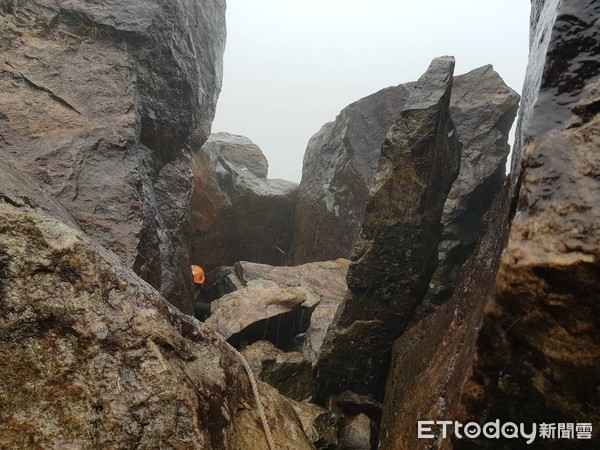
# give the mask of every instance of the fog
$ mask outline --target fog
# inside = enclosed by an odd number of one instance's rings
[[[324,0],[227,0],[227,44],[224,60],[224,79],[213,130],[245,135],[259,145],[269,160],[269,177],[300,181],[303,155],[309,138],[325,123],[334,119],[341,109],[350,103],[385,87],[416,80],[435,56],[454,55],[457,61],[455,75],[491,63],[509,86],[520,93],[527,61],[530,1],[524,0]]]

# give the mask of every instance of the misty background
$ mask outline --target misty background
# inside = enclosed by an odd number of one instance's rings
[[[525,0],[333,0],[227,0],[227,44],[225,52],[223,86],[212,131],[223,131],[247,136],[263,150],[269,162],[269,177],[300,182],[303,156],[309,138],[327,122],[334,120],[342,108],[359,99],[386,87],[416,80],[426,69],[433,58],[442,55],[455,55],[457,75],[491,63],[508,85],[520,93],[527,64],[530,2]]]

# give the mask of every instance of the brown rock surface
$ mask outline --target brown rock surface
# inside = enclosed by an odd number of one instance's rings
[[[463,393],[464,417],[483,419],[496,418],[518,422],[577,423],[593,423],[594,440],[600,442],[600,391],[600,357],[600,201],[600,64],[600,3],[590,0],[580,1],[568,0],[556,5],[551,2],[533,5],[534,29],[546,27],[542,19],[555,20],[546,50],[532,53],[532,60],[543,59],[544,70],[536,102],[524,133],[520,170],[520,187],[516,212],[497,278],[495,294],[487,305],[477,344],[477,357]],[[582,448],[579,441],[560,441],[560,448]],[[540,448],[556,448],[557,442],[547,441],[538,444]]]
[[[600,4],[591,0],[537,0],[532,3],[531,49],[512,173],[509,199],[515,212],[505,248],[500,260],[503,230],[497,228],[509,214],[507,204],[489,217],[490,227],[474,259],[468,263],[453,299],[407,332],[397,341],[386,394],[380,449],[412,449],[416,443],[437,448],[486,449],[525,448],[525,439],[439,439],[441,430],[437,428],[435,440],[416,440],[416,419],[473,421],[480,424],[493,421],[533,424],[592,423],[592,439],[537,439],[532,447],[546,449],[596,448],[600,433],[596,425],[600,420],[600,359],[599,323],[600,287],[600,200],[599,117],[600,67],[597,62],[600,54]]]
[[[298,415],[304,430],[307,436],[317,449],[330,450],[338,449],[338,427],[339,417],[324,409],[314,404],[305,402],[299,402],[293,401],[292,406]]]
[[[454,59],[450,57],[436,58],[414,88],[399,119],[389,132],[383,145],[378,173],[369,197],[361,234],[355,248],[347,279],[349,291],[337,320],[329,329],[317,368],[317,386],[319,399],[324,399],[328,394],[351,390],[359,394],[380,395],[385,381],[385,370],[388,366],[393,342],[402,332],[417,305],[425,294],[437,260],[437,249],[442,229],[440,221],[446,197],[459,170],[460,146],[449,112],[449,107]]]
[[[116,256],[93,243],[83,234],[44,214],[8,204],[0,204],[0,380],[0,448],[268,448],[248,378],[238,357],[208,328],[169,305],[153,288],[133,274]],[[277,448],[302,449],[312,448],[291,405],[271,388],[262,385],[261,394]]]
[[[126,1],[34,0],[30,2],[14,1],[0,16],[3,58],[0,67],[0,147],[4,159],[38,179],[47,191],[59,199],[73,215],[82,229],[100,243],[120,256],[126,263],[183,311],[191,312],[191,280],[189,275],[190,201],[192,190],[188,144],[193,133],[197,144],[204,142],[209,132],[221,83],[225,4],[223,0],[204,0],[200,2],[156,0]]]
[[[394,344],[392,362],[388,375],[380,433],[379,449],[384,450],[411,450],[415,448],[438,448],[436,439],[417,439],[417,420],[454,420],[457,416],[457,409],[463,382],[471,367],[474,355],[479,325],[487,297],[493,288],[500,257],[506,241],[509,223],[507,211],[509,206],[508,189],[507,184],[498,194],[486,218],[487,225],[485,236],[469,261],[465,264],[460,281],[451,300],[407,330]],[[448,438],[440,447],[446,449],[451,442]],[[436,428],[436,437],[441,433]]]
[[[71,215],[60,202],[46,192],[38,185],[36,180],[26,174],[20,173],[15,167],[8,163],[0,160],[0,201],[18,207],[24,207],[47,214],[61,221],[67,225],[75,229],[80,229]]]
[[[205,324],[238,348],[245,344],[249,344],[265,339],[270,341],[280,348],[289,348],[295,336],[306,331],[310,323],[310,315],[319,302],[319,298],[305,289],[265,280],[252,280],[243,289],[227,294],[221,298],[212,302],[211,315],[205,320]]]
[[[267,264],[280,265],[287,259],[291,240],[292,222],[298,187],[296,183],[277,179],[267,179],[268,163],[259,148],[246,137],[225,133],[214,133],[202,147],[193,149],[192,166],[195,184],[192,202],[192,217],[193,225],[192,256],[194,261],[209,271],[219,266],[233,264],[238,261],[245,260]]]

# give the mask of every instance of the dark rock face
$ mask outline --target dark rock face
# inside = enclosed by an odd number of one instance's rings
[[[28,207],[2,203],[0,209],[0,375],[0,448],[164,448],[268,448],[248,378],[240,360],[210,329],[172,307],[158,292],[138,277],[113,254],[91,242],[88,237],[43,213],[37,213]],[[260,395],[278,448],[312,448],[292,407],[287,400],[267,386],[260,385]]]
[[[268,167],[267,161],[260,149],[247,138],[226,133],[216,133],[210,137],[203,147],[194,150],[192,164],[195,183],[192,204],[192,221],[194,232],[192,243],[192,256],[194,262],[209,270],[243,260],[275,265],[281,265],[288,257],[291,238],[293,214],[298,188],[297,184],[283,180],[266,178]]]
[[[534,4],[533,20],[550,19],[553,24],[546,51],[532,53],[531,58],[545,62],[541,84],[531,72],[526,81],[540,87],[526,130],[522,130],[525,144],[521,152],[520,187],[516,212],[498,274],[495,293],[486,308],[478,340],[472,376],[466,384],[462,401],[467,418],[496,418],[518,422],[571,422],[596,424],[600,422],[600,370],[598,330],[600,326],[600,124],[600,3],[590,0],[579,1],[567,0],[554,9],[555,22],[549,13],[554,2]],[[560,448],[581,448],[581,441],[560,441]],[[556,448],[557,442],[547,441],[538,444],[540,448]],[[600,431],[594,424],[593,439],[600,439]],[[495,448],[484,443],[473,443],[473,447]],[[546,27],[546,23],[537,23],[533,31]]]
[[[444,229],[439,249],[439,261],[438,266],[430,282],[429,290],[417,316],[450,298],[459,277],[461,269],[481,237],[483,229],[482,217],[488,210],[496,193],[504,181],[506,160],[510,147],[507,142],[510,129],[516,115],[519,103],[519,95],[507,86],[496,72],[488,65],[454,78],[450,110],[462,145],[460,171],[445,202],[442,218]]]
[[[398,120],[388,133],[382,148],[378,171],[367,205],[361,234],[355,248],[347,279],[349,290],[337,322],[329,330],[317,368],[317,389],[321,398],[330,393],[338,393],[348,389],[360,394],[380,395],[393,342],[400,335],[418,304],[426,293],[430,278],[436,266],[442,226],[440,221],[446,197],[459,170],[460,145],[449,111],[454,59],[449,57],[435,59],[425,74],[419,79]],[[347,368],[341,374],[339,368],[342,364]]]
[[[360,415],[343,419],[340,424],[340,435],[339,444],[341,449],[346,450],[369,450],[373,448],[371,444],[372,436],[372,426],[369,417],[363,414],[358,414]]]
[[[221,83],[225,3],[221,0],[172,2],[164,0],[122,1],[36,0],[31,2],[15,2],[0,18],[4,58],[0,67],[0,129],[3,158],[38,179],[47,191],[59,199],[73,215],[82,229],[100,243],[118,254],[126,263],[183,311],[191,312],[191,282],[189,274],[190,204],[192,188],[188,143],[192,137],[199,146],[208,136]]]
[[[304,158],[303,170],[294,222],[294,245],[292,263],[297,264],[349,257],[358,236],[370,188],[375,177],[380,149],[387,133],[398,117],[409,95],[413,83],[384,89],[344,108],[335,120],[326,124],[309,141]]]

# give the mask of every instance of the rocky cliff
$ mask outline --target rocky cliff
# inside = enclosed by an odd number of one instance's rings
[[[112,250],[141,276],[183,311],[191,312],[191,281],[189,276],[190,244],[190,202],[192,191],[189,144],[192,139],[199,146],[208,136],[221,83],[225,29],[224,22],[225,2],[221,0],[171,2],[164,0],[123,1],[37,0],[32,1],[11,0],[2,2],[3,13],[0,17],[3,57],[0,66],[0,146],[4,158],[35,178],[69,210],[81,228],[98,242]]]
[[[224,2],[216,1],[0,0],[0,149],[0,439],[0,448],[125,448],[306,449],[525,448],[525,439],[484,439],[433,426],[432,437],[418,438],[417,420],[503,423],[589,425],[589,441],[581,430],[555,428],[553,438],[536,437],[533,448],[596,448],[600,437],[599,359],[600,297],[600,5],[594,0],[533,0],[532,7],[531,52],[510,177],[504,177],[508,134],[519,98],[488,65],[455,78],[453,57],[436,58],[418,82],[383,90],[349,106],[310,141],[301,186],[267,178],[268,164],[259,148],[246,137],[209,133],[220,81],[224,31]],[[229,264],[206,278],[227,292],[211,304],[212,314],[204,324],[189,316],[191,245],[194,261],[208,268]],[[351,258],[280,267],[268,265],[344,256],[353,249]]]
[[[463,391],[464,416],[484,420],[493,417],[513,421],[594,423],[593,439],[600,439],[600,399],[597,387],[600,383],[600,342],[598,338],[600,307],[600,144],[600,64],[600,5],[594,1],[587,1],[539,2],[533,6],[534,34],[552,23],[547,46],[534,46],[531,56],[534,65],[543,64],[544,68],[540,83],[533,68],[528,75],[525,85],[539,86],[538,94],[525,128],[520,130],[524,137],[518,167],[519,186],[516,211],[496,281],[496,290],[486,307],[478,339],[473,369]],[[561,448],[581,448],[576,441],[560,444]],[[539,448],[555,448],[556,441],[547,441]]]
[[[598,233],[600,196],[598,148],[598,85],[600,78],[598,55],[600,5],[592,0],[555,2],[551,0],[532,2],[531,50],[510,183],[499,196],[488,218],[489,229],[473,259],[466,266],[452,300],[415,326],[397,340],[387,386],[380,442],[381,449],[412,449],[414,441],[435,448],[511,448],[525,446],[524,439],[464,439],[452,431],[446,440],[437,428],[432,439],[416,440],[416,420],[456,420],[481,424],[492,421],[533,424],[594,424],[586,441],[577,434],[551,431],[552,437],[537,436],[535,448],[593,448],[600,435],[597,429],[600,407],[598,396],[598,310],[599,250]]]

